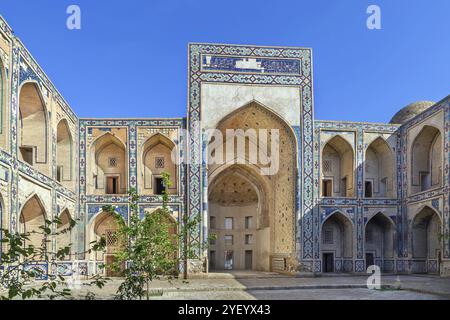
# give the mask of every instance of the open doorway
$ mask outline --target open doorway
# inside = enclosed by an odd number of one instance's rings
[[[334,272],[334,254],[332,253],[323,253],[323,272],[327,273],[331,273]]]
[[[118,177],[116,176],[112,176],[114,177],[107,177],[106,193],[109,194],[118,194],[118,189],[119,191],[118,184]]]

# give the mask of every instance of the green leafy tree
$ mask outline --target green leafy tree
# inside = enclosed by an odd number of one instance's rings
[[[169,281],[178,276],[180,263],[184,262],[184,267],[186,271],[188,259],[192,258],[201,249],[190,244],[189,240],[192,233],[196,232],[200,221],[199,217],[183,217],[181,222],[172,220],[168,206],[169,196],[166,190],[171,186],[170,175],[163,172],[163,181],[165,188],[162,195],[162,207],[150,213],[146,212],[141,216],[139,212],[138,203],[139,197],[135,189],[129,191],[131,213],[128,225],[119,214],[115,213],[114,206],[104,206],[103,210],[115,215],[118,226],[116,234],[119,248],[115,254],[115,261],[108,268],[122,274],[125,278],[119,287],[116,295],[116,299],[149,299],[151,295],[151,282],[156,279],[165,279]]]
[[[72,291],[66,278],[60,275],[51,275],[36,266],[36,263],[45,263],[49,266],[56,262],[54,260],[63,260],[71,253],[71,244],[61,248],[54,252],[50,250],[52,237],[68,233],[76,226],[76,220],[70,219],[68,227],[56,232],[52,232],[52,225],[56,226],[61,224],[61,220],[57,217],[52,220],[45,220],[44,225],[40,226],[37,230],[21,233],[15,232],[11,232],[7,229],[0,229],[2,233],[1,245],[3,249],[1,255],[0,286],[0,300],[23,299],[68,299],[72,298]],[[90,286],[95,286],[102,288],[108,279],[97,275],[87,280],[83,285]],[[104,240],[99,242],[92,242],[92,248],[85,252],[100,251],[104,249]],[[30,239],[38,236],[42,239],[40,246],[33,245]],[[92,296],[91,292],[87,293]]]

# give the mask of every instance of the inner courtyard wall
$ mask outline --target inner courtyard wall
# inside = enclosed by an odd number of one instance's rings
[[[382,214],[393,226],[393,254],[389,253],[376,263],[386,272],[409,273],[423,272],[450,275],[449,211],[450,165],[450,97],[445,98],[414,118],[400,125],[341,121],[317,121],[313,116],[312,66],[310,49],[200,44],[189,44],[190,66],[188,118],[164,119],[79,119],[7,23],[0,16],[0,109],[1,113],[0,152],[0,217],[2,226],[20,232],[22,209],[30,199],[37,198],[48,217],[56,217],[67,210],[73,218],[81,221],[71,236],[74,246],[70,261],[58,261],[52,266],[42,263],[36,265],[49,273],[68,275],[75,269],[82,274],[99,272],[104,261],[80,253],[87,249],[90,229],[104,204],[113,205],[125,220],[129,218],[127,191],[136,188],[140,196],[139,207],[140,212],[161,207],[161,196],[154,194],[153,183],[145,187],[145,179],[161,173],[153,168],[148,172],[143,158],[146,141],[158,133],[167,139],[177,155],[199,160],[201,164],[170,166],[173,187],[169,191],[169,204],[174,218],[179,219],[185,214],[202,214],[202,223],[193,241],[202,241],[208,236],[208,169],[204,162],[205,139],[200,130],[215,127],[227,115],[249,103],[259,103],[285,121],[296,137],[296,156],[295,189],[290,193],[294,222],[282,230],[294,230],[293,252],[284,251],[279,255],[268,252],[270,233],[265,229],[254,239],[261,245],[254,250],[262,255],[273,255],[268,268],[275,271],[302,270],[319,273],[324,272],[323,253],[335,250],[332,245],[323,243],[322,227],[329,217],[338,213],[351,222],[351,241],[346,241],[347,250],[351,255],[339,255],[333,266],[335,272],[365,272],[367,265],[367,252],[379,250],[366,244],[366,225],[376,214]],[[20,154],[20,92],[25,84],[34,84],[45,109],[45,147],[39,151],[38,163],[28,164]],[[102,188],[93,188],[92,171],[95,166],[95,153],[92,159],[91,147],[95,140],[107,133],[114,135],[125,147],[125,157],[119,160],[122,173],[120,194],[106,194]],[[347,196],[338,195],[338,191],[324,198],[322,191],[323,168],[322,152],[326,144],[337,135],[352,148],[352,160],[336,169],[331,162],[332,171],[342,171],[353,176],[347,183]],[[440,140],[436,137],[429,152],[434,160],[426,164],[431,172],[429,189],[421,191],[420,178],[414,170],[413,145],[418,135],[430,126],[440,132]],[[433,211],[437,218],[431,228],[434,238],[427,241],[440,250],[424,259],[414,259],[413,254],[413,225],[416,217],[425,209]],[[392,166],[380,175],[387,177],[385,196],[379,196],[380,178],[366,168],[366,161],[375,162],[373,155],[366,157],[370,144],[381,137],[392,152]],[[69,149],[58,148],[58,124],[66,122],[71,141]],[[192,270],[203,271],[209,259],[206,249],[191,264]],[[373,180],[373,197],[365,197],[365,180]],[[156,153],[146,164],[155,163],[155,157],[168,158],[168,152],[156,149]],[[58,149],[71,156],[69,162],[61,162]],[[242,63],[247,68],[230,68],[230,61]],[[194,139],[189,140],[182,129],[187,129]],[[51,240],[53,250],[58,247],[57,238]],[[100,161],[107,167],[111,160],[107,157]],[[336,243],[340,243],[338,229],[335,227]],[[57,171],[62,164],[64,168],[62,176]],[[30,138],[35,138],[31,129]]]

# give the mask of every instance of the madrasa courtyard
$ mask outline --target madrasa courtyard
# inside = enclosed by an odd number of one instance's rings
[[[127,223],[130,219],[129,190],[138,192],[138,210],[141,214],[153,212],[163,206],[163,193],[167,193],[170,219],[175,224],[186,216],[201,216],[196,234],[191,235],[190,242],[202,248],[177,271],[189,273],[190,281],[154,281],[152,299],[256,299],[450,299],[450,95],[438,101],[418,101],[399,107],[389,123],[319,120],[314,117],[313,48],[191,43],[185,48],[188,59],[188,100],[186,114],[178,118],[133,118],[82,118],[77,115],[6,21],[0,16],[0,218],[2,228],[17,232],[32,232],[56,216],[60,221],[55,230],[66,228],[73,218],[79,222],[72,231],[45,239],[53,252],[71,243],[71,251],[62,259],[53,257],[51,261],[34,261],[32,265],[47,278],[57,275],[69,278],[76,274],[82,279],[98,274],[114,278],[96,295],[101,299],[111,299],[121,280],[108,269],[118,249],[115,233],[119,226],[105,206],[111,206]],[[369,290],[367,268],[375,265],[381,272],[381,290]],[[89,244],[102,238],[107,241],[104,252],[89,252]],[[34,233],[26,242],[37,247],[45,240]],[[170,173],[170,186],[164,185],[163,174]],[[73,291],[81,297],[84,293],[82,286]],[[241,142],[242,153],[235,152]],[[256,136],[265,140],[251,141]]]

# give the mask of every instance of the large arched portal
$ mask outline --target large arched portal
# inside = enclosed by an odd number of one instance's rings
[[[21,232],[24,233],[29,234],[28,238],[25,242],[25,247],[32,246],[36,248],[36,251],[46,248],[46,238],[43,233],[43,229],[39,228],[45,226],[46,214],[44,207],[41,201],[37,195],[35,195],[28,199],[22,208],[20,215]],[[36,257],[38,260],[40,259]]]
[[[441,257],[441,245],[440,241],[441,229],[441,220],[437,213],[429,207],[424,207],[414,218],[412,222],[411,238],[412,254],[413,262],[417,268],[412,272],[422,273],[426,272],[435,273],[439,273],[439,264]],[[437,266],[433,268],[430,268],[431,265]]]
[[[351,272],[353,268],[353,264],[352,260],[353,256],[353,225],[350,219],[339,211],[336,211],[328,217],[322,225],[321,236],[322,272]]]
[[[218,235],[209,249],[210,269],[243,269],[267,271],[285,271],[288,258],[295,257],[295,182],[297,169],[296,148],[296,139],[291,127],[280,117],[257,102],[253,102],[229,114],[216,127],[221,134],[211,138],[208,150],[209,159],[208,174],[209,207],[208,208],[210,233]],[[223,158],[218,154],[222,152]]]
[[[370,219],[366,225],[365,232],[365,243],[366,263],[366,267],[373,265],[379,266],[383,270],[392,268],[385,268],[383,263],[387,260],[392,260],[394,257],[394,226],[391,220],[381,213],[378,213]]]

